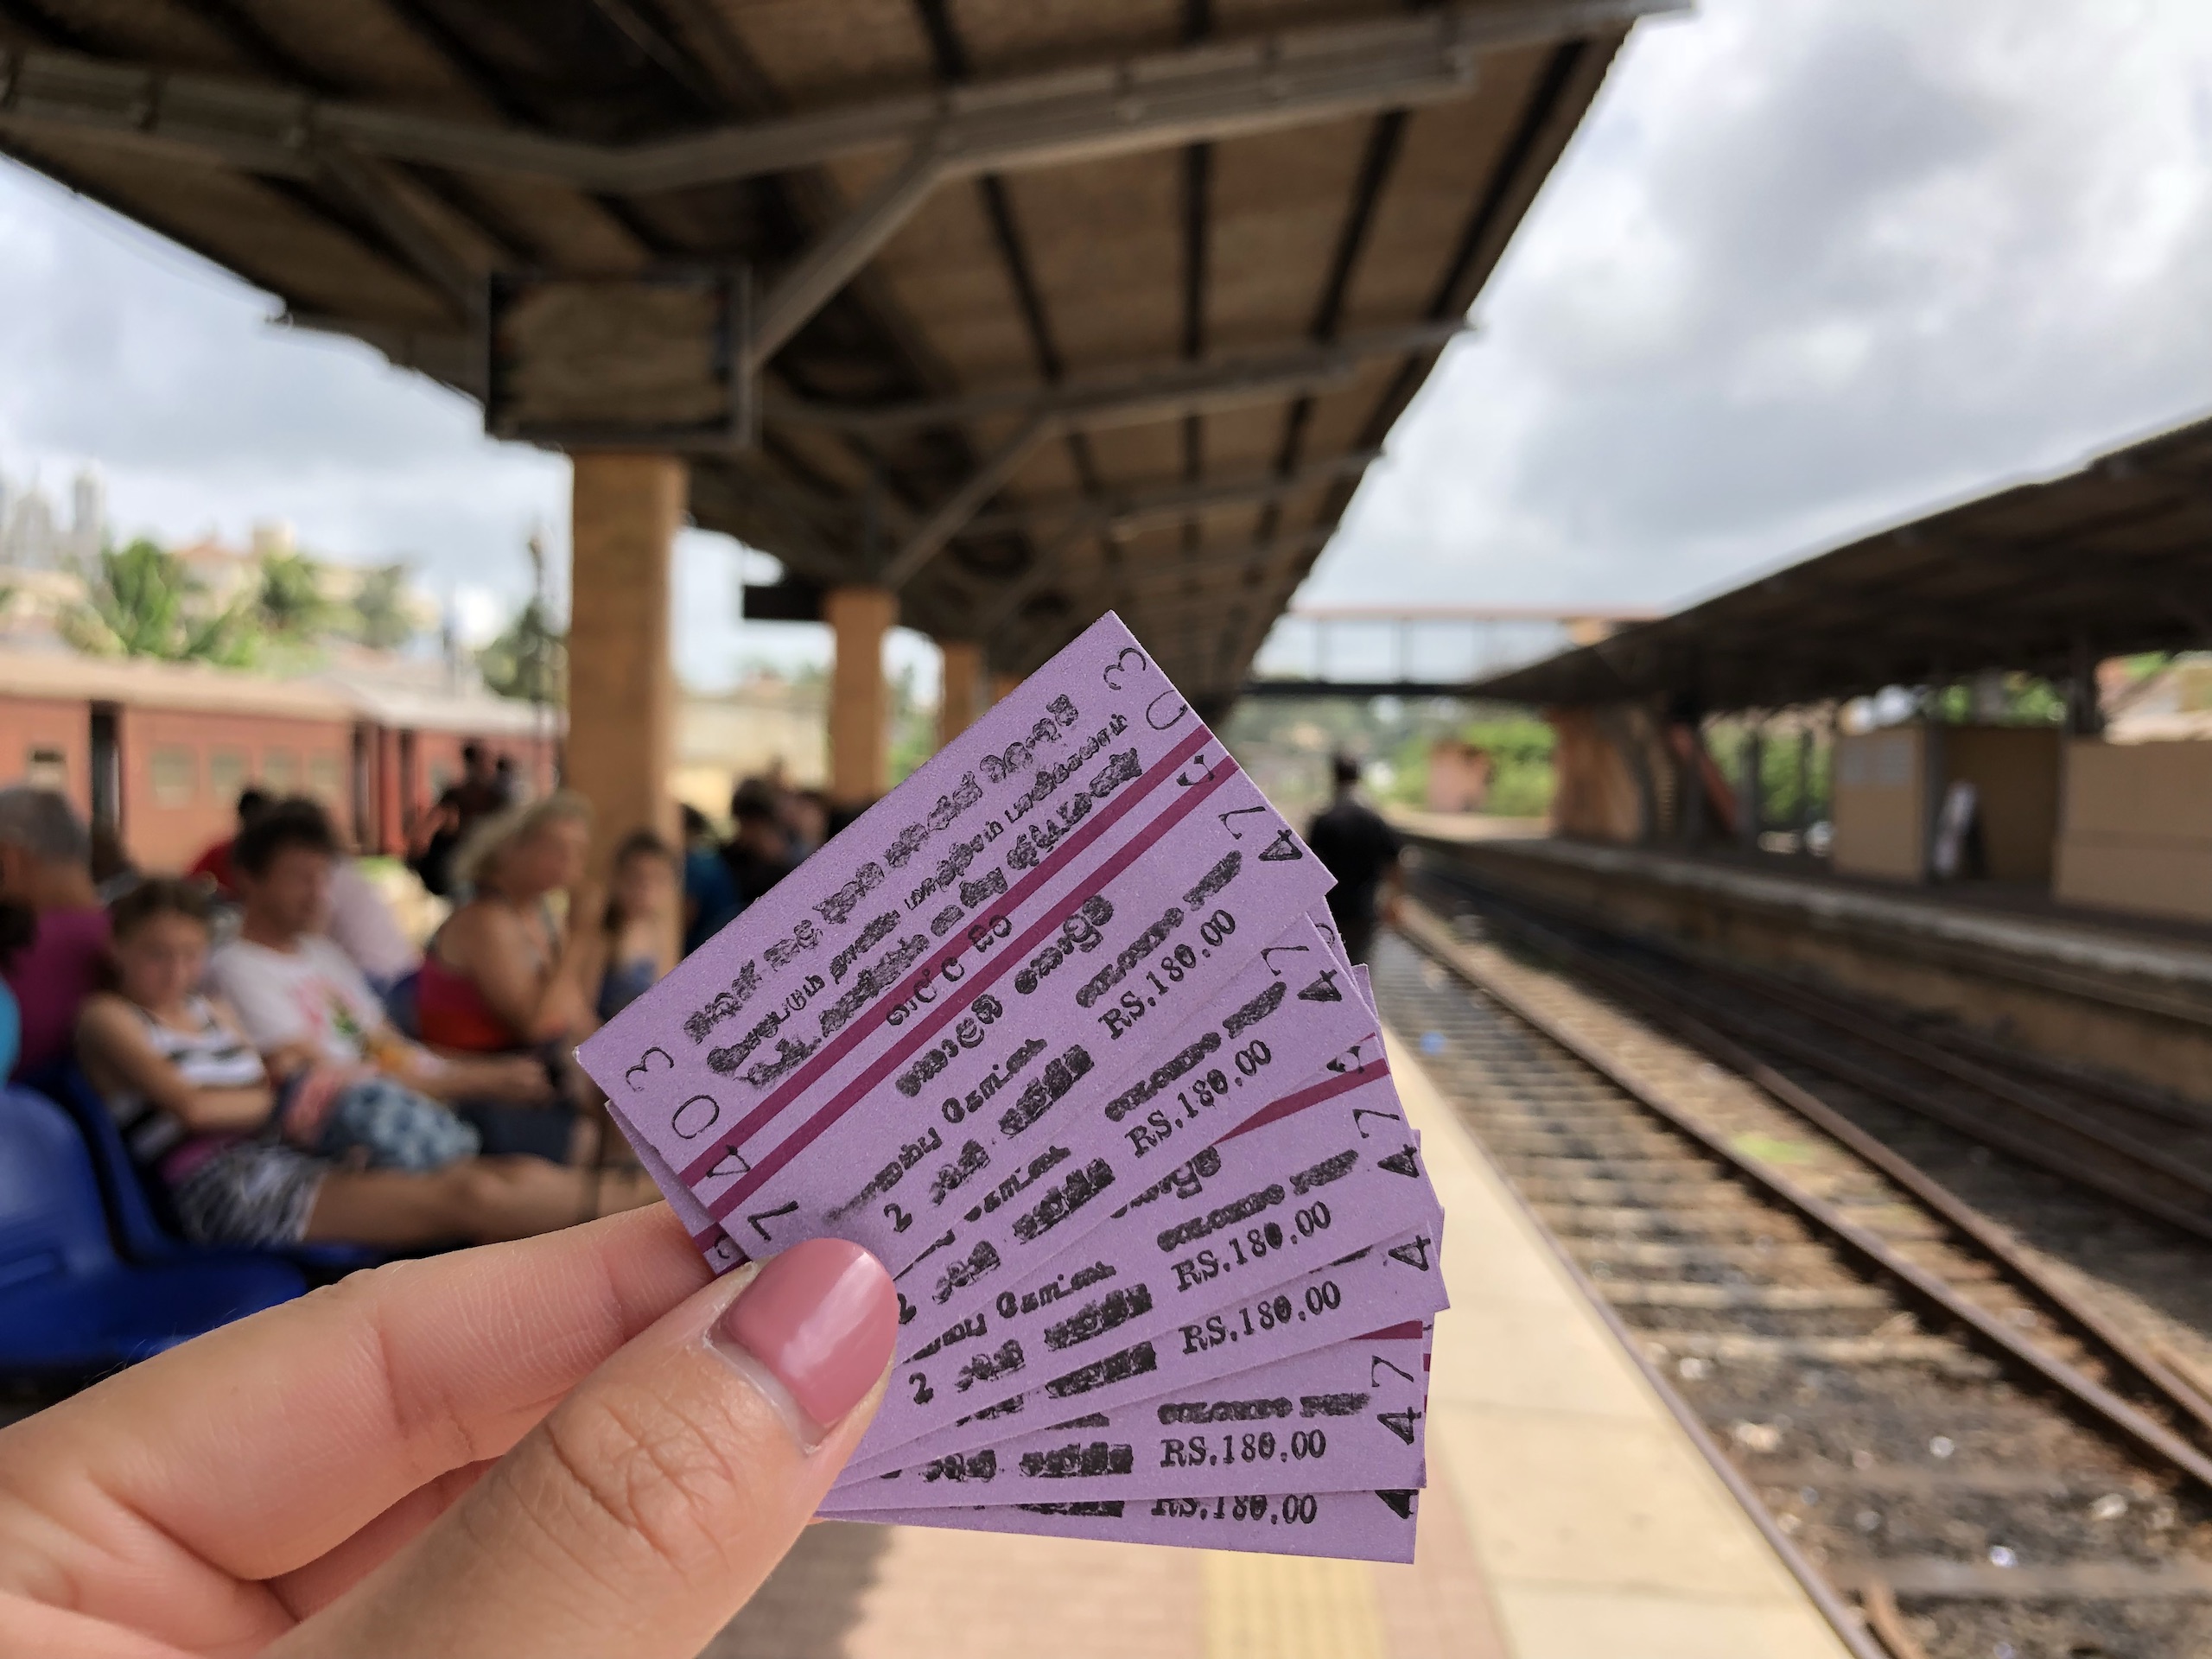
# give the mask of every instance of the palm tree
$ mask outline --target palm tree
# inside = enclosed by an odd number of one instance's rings
[[[565,701],[566,633],[552,626],[540,601],[534,598],[523,606],[505,629],[476,654],[486,686],[499,696],[560,705]]]
[[[304,642],[328,631],[339,621],[339,609],[325,597],[323,572],[315,561],[300,553],[282,553],[264,558],[254,603],[262,624],[270,634],[289,642]]]
[[[245,606],[236,604],[212,613],[195,602],[203,592],[181,562],[149,541],[139,537],[120,550],[104,549],[86,575],[86,599],[60,617],[60,631],[72,645],[92,654],[155,658],[172,661],[204,661],[233,666],[249,665],[260,642]]]
[[[406,645],[416,632],[408,603],[409,566],[400,562],[364,571],[353,603],[353,616],[351,632],[362,643],[376,650],[394,651]]]

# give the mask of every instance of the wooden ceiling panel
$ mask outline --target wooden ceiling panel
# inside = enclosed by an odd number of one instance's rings
[[[494,225],[513,234],[521,256],[583,275],[631,274],[648,264],[651,257],[632,230],[622,223],[606,205],[563,185],[514,175],[470,177],[461,188],[463,195],[480,200]]]
[[[1110,7],[1091,0],[950,0],[947,8],[975,71],[981,75],[1025,73],[1066,63],[1166,50],[1181,42],[1186,10],[1182,0],[1119,0]]]
[[[269,78],[219,26],[200,13],[168,0],[74,0],[68,7],[25,6],[20,23],[35,37],[47,31],[41,26],[47,19],[59,24],[60,43],[84,50],[158,62],[167,67],[263,79]],[[12,8],[0,6],[0,16],[16,22]]]
[[[1111,487],[1179,475],[1184,461],[1180,423],[1161,420],[1137,425],[1103,429],[1091,433],[1088,439],[1103,480]]]
[[[404,107],[457,117],[486,117],[495,113],[454,64],[383,0],[232,0],[282,51],[321,83]]]
[[[1348,290],[1344,326],[1348,329],[1371,328],[1426,316],[1472,207],[1468,187],[1470,158],[1478,158],[1484,173],[1495,167],[1522,120],[1548,63],[1548,48],[1494,55],[1485,60],[1478,93],[1472,100],[1409,112],[1389,179],[1382,192]]]
[[[1215,146],[1213,212],[1210,235],[1207,334],[1214,351],[1224,352],[1303,337],[1309,332],[1324,294],[1330,262],[1342,232],[1374,122],[1363,118],[1334,121],[1293,131],[1226,142]]]
[[[1170,360],[1179,353],[1183,333],[1180,150],[1159,150],[1105,162],[1010,176],[1005,182],[1054,341],[1071,373],[1127,363]]]
[[[1036,379],[1034,352],[1021,318],[1018,298],[1004,262],[1000,257],[977,192],[971,185],[957,184],[938,190],[879,254],[874,267],[889,296],[912,320],[931,349],[967,386],[979,388],[1029,385]],[[849,201],[866,190],[855,166],[836,169],[840,189]]]
[[[721,0],[721,10],[746,48],[791,108],[804,108],[928,85],[932,80],[929,45],[911,0]]]
[[[1287,406],[1279,402],[1221,410],[1206,415],[1202,419],[1200,445],[1210,474],[1243,476],[1275,469],[1282,447]]]

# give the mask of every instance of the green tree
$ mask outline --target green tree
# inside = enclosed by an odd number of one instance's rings
[[[936,711],[917,699],[912,667],[900,671],[891,687],[891,724],[887,760],[892,784],[900,783],[933,754],[936,748]]]
[[[340,620],[340,610],[326,598],[323,571],[316,561],[302,553],[287,553],[270,556],[263,561],[254,604],[260,623],[270,636],[292,643],[304,643],[333,630]]]
[[[563,704],[566,692],[566,636],[551,624],[537,600],[532,599],[520,608],[504,631],[477,653],[477,663],[486,686],[499,695],[517,699]]]
[[[60,617],[61,632],[71,645],[92,654],[153,658],[170,661],[203,661],[233,666],[250,665],[261,645],[252,605],[241,604],[210,610],[203,591],[181,562],[150,541],[139,537],[119,550],[104,549],[86,574],[86,599]]]
[[[408,606],[409,567],[402,562],[365,570],[353,601],[350,632],[354,638],[375,650],[396,651],[411,640],[416,630]]]

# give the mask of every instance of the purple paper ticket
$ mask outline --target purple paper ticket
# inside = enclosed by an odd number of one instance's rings
[[[1129,1052],[1138,1073],[1091,1063],[1091,1048],[1078,1040],[1050,1058],[1045,1038],[1010,1036],[982,1050],[991,1069],[963,1096],[940,1077],[944,1095],[880,1091],[867,1109],[848,1115],[776,1184],[742,1205],[747,1225],[767,1232],[774,1207],[791,1212],[773,1223],[776,1238],[831,1232],[867,1246],[888,1265],[900,1287],[902,1320],[931,1322],[958,1296],[986,1281],[1021,1277],[1106,1215],[1109,1189],[1128,1190],[1187,1141],[1213,1140],[1239,1121],[1241,1101],[1262,1097],[1272,1077],[1308,1076],[1370,1030],[1370,1016],[1331,965],[1319,934],[1300,918],[1232,979],[1206,1022],[1174,1032],[1173,1046]],[[767,1215],[752,1205],[782,1198]]]
[[[1103,1106],[1107,1121],[1078,1127],[1082,1154],[1057,1136],[1052,1145],[994,1184],[968,1184],[988,1167],[988,1153],[974,1132],[958,1138],[952,1154],[940,1162],[945,1135],[935,1128],[897,1148],[862,1189],[868,1199],[881,1199],[920,1164],[937,1160],[941,1168],[916,1177],[912,1193],[927,1179],[929,1211],[917,1199],[891,1200],[881,1212],[896,1230],[919,1211],[931,1224],[956,1220],[899,1273],[905,1280],[932,1255],[949,1252],[965,1267],[940,1286],[943,1320],[931,1320],[931,1331],[968,1316],[957,1293],[1001,1266],[1047,1255],[1037,1243],[1060,1253],[1107,1217],[1101,1209],[1082,1215],[1084,1204],[1180,1133],[1221,1134],[1221,1118],[1231,1124],[1247,1081],[1263,1089],[1344,1034],[1370,1021],[1372,1008],[1360,998],[1332,996],[1338,984],[1356,984],[1341,957],[1295,925],[1262,952],[1243,988],[1233,984],[1210,1029],[1210,1012],[1169,1039],[1174,1053],[1210,1059],[1221,1053],[1221,1034],[1233,1026],[1244,1042],[1230,1039],[1228,1068],[1194,1065],[1165,1081],[1179,1084],[1170,1100],[1158,1073],[1175,1070],[1172,1061]],[[728,1245],[715,1221],[613,1101],[607,1109],[717,1273],[741,1265],[747,1255]],[[1274,995],[1274,986],[1300,981],[1303,1016],[1279,1052],[1267,1039],[1282,1032],[1286,995]],[[1007,1204],[1063,1163],[1071,1173],[1046,1188],[1034,1204],[1051,1206],[1051,1226],[1036,1210]],[[973,1091],[966,1103],[947,1098],[937,1110],[949,1122],[978,1114],[978,1128],[988,1134],[982,1103]],[[1380,1053],[1378,1044],[1365,1041],[1326,1059],[1332,1074],[1358,1065],[1362,1053]],[[1097,1090],[1069,1094],[1055,1131],[1097,1098]],[[902,1288],[899,1306],[912,1345],[928,1338],[911,1331],[918,1306]],[[1139,1096],[1150,1111],[1127,1128],[1115,1128]],[[955,1193],[972,1203],[947,1213],[944,1201]],[[886,1148],[872,1148],[861,1168],[870,1168]],[[1300,969],[1306,959],[1320,963],[1309,981]],[[975,1297],[988,1304],[992,1290],[985,1287]]]
[[[1058,1422],[1074,1414],[1185,1388],[1349,1338],[1358,1332],[1430,1318],[1446,1305],[1435,1250],[1443,1217],[1430,1195],[1428,1215],[1409,1211],[1409,1230],[1295,1279],[1241,1296],[1208,1313],[1189,1316],[1157,1336],[1130,1342],[1072,1364],[1012,1366],[1014,1356],[1004,1349],[982,1349],[969,1360],[974,1413],[917,1442],[876,1450],[867,1439],[837,1484],[847,1486],[912,1462],[918,1446],[932,1457],[986,1446],[1033,1421]],[[916,1391],[905,1368],[893,1365],[892,1390]]]
[[[1217,1143],[1126,1192],[1126,1201],[1078,1242],[1021,1277],[987,1278],[954,1306],[928,1312],[902,1335],[898,1370],[902,1385],[884,1402],[861,1455],[868,1457],[929,1433],[988,1402],[994,1384],[1045,1365],[1061,1370],[1098,1347],[1123,1347],[1215,1309],[1233,1294],[1270,1287],[1310,1272],[1311,1265],[1396,1236],[1434,1205],[1377,1039],[1370,1033],[1306,1087],[1283,1096]],[[989,1357],[983,1381],[975,1366],[980,1355]]]
[[[1320,1491],[1423,1486],[1428,1342],[1425,1327],[1409,1323],[1211,1382],[1204,1387],[1094,1412],[974,1451],[945,1454],[831,1493],[821,1507],[823,1515],[871,1509],[1211,1495],[1226,1480],[1293,1481]]]
[[[1167,841],[1148,840],[1155,818],[1099,866],[1080,870],[1038,904],[1044,913],[1025,931],[1002,915],[986,914],[974,925],[981,946],[943,964],[951,971],[855,1027],[861,1039],[822,1076],[821,1085],[776,1117],[745,1122],[695,1191],[750,1253],[816,1232],[837,1230],[900,1266],[897,1224],[850,1190],[855,1160],[886,1144],[943,1132],[1003,1090],[1014,1096],[983,1116],[1009,1140],[1076,1090],[1103,1100],[1140,1070],[1158,1042],[1191,1017],[1219,1008],[1225,1021],[1248,1026],[1304,989],[1360,1006],[1329,967],[1294,985],[1262,965],[1262,951],[1294,920],[1304,951],[1325,959],[1325,944],[1299,916],[1326,875],[1309,855],[1264,864],[1227,842],[1242,827],[1211,823]],[[1242,776],[1224,779],[1211,799],[1233,804],[1258,794]]]
[[[1095,1503],[881,1510],[847,1514],[838,1518],[857,1522],[1410,1564],[1414,1554],[1420,1494],[1414,1491],[1277,1493],[1264,1491],[1243,1496],[1099,1501]]]
[[[1319,898],[1330,879],[1110,615],[582,1046],[578,1055],[639,1135],[719,1217],[734,1215],[761,1235],[756,1249],[827,1230],[776,1197],[775,1177],[879,1085],[910,1076],[935,1086],[931,1053],[979,1077],[1034,1039],[1062,1052],[1072,1045],[1126,1072],[1146,1014],[1201,1007],[1282,925]],[[1183,975],[1149,987],[1141,976],[1163,967],[1163,949]]]

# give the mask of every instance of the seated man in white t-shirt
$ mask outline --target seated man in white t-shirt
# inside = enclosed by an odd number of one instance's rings
[[[444,1101],[543,1105],[556,1099],[544,1065],[530,1055],[447,1058],[410,1042],[389,1024],[381,1002],[348,955],[318,930],[328,911],[332,875],[340,850],[327,819],[302,802],[272,809],[243,830],[232,848],[232,872],[243,906],[238,937],[215,953],[208,972],[213,986],[237,1013],[249,1038],[264,1055],[272,1076],[283,1077],[310,1063],[375,1064],[425,1094]]]

